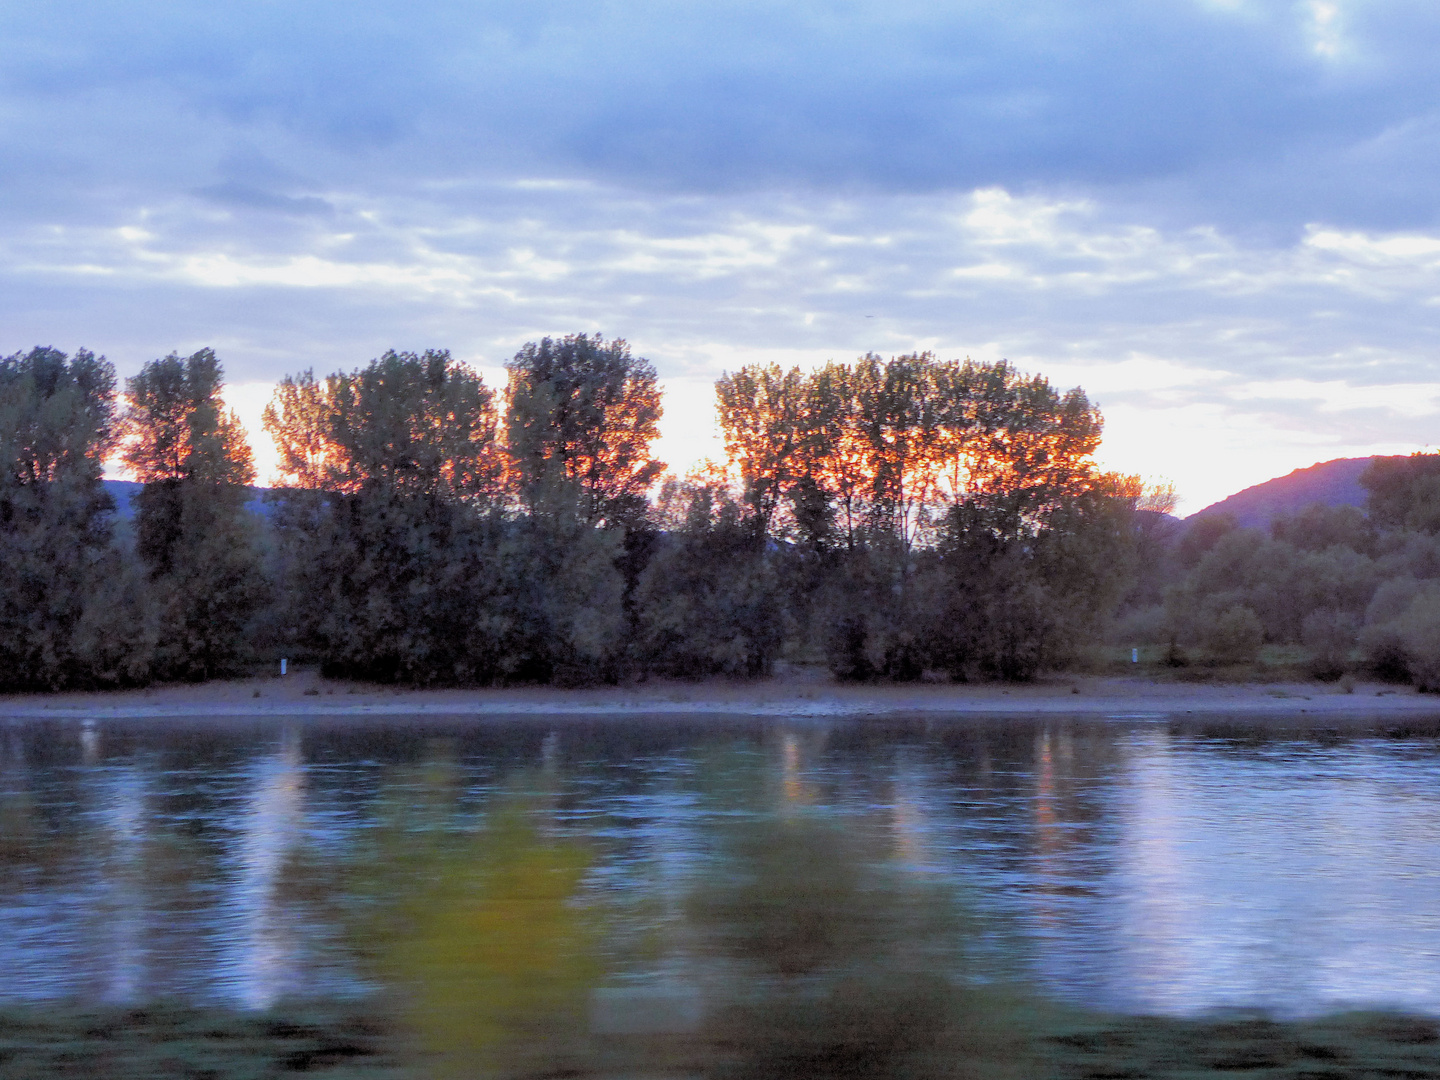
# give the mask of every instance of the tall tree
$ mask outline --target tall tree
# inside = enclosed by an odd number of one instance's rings
[[[1006,362],[940,361],[927,352],[885,359],[869,353],[850,364],[831,363],[811,373],[768,366],[747,367],[717,382],[717,405],[731,463],[740,472],[755,519],[774,537],[796,541],[791,550],[792,608],[808,610],[827,628],[823,635],[835,671],[843,677],[916,677],[945,624],[926,613],[946,593],[945,576],[991,590],[996,614],[975,632],[1026,636],[1021,597],[1055,608],[1057,591],[1082,588],[1081,575],[1064,576],[1055,567],[1076,564],[1079,551],[1096,549],[1109,496],[1099,494],[1092,456],[1099,440],[1100,416],[1081,391],[1058,392],[1043,378],[1022,375]],[[1024,675],[1028,659],[980,664],[985,670]],[[1095,502],[1095,513],[1063,516],[1079,499]],[[1058,541],[1061,520],[1065,535],[1085,536],[1088,546]],[[1043,535],[1047,562],[1030,557]],[[1059,648],[1047,645],[1036,657],[1057,656]],[[924,588],[916,589],[912,577],[923,570]]]
[[[636,631],[631,645],[645,669],[674,677],[736,676],[753,677],[769,674],[783,642],[785,626],[783,598],[765,540],[746,519],[746,512],[721,485],[667,482],[662,501],[670,521],[657,553],[641,576],[636,590]]]
[[[507,365],[509,377],[506,435],[521,498],[532,511],[565,490],[577,501],[582,521],[608,526],[634,522],[643,514],[646,492],[665,467],[650,455],[662,413],[656,370],[649,361],[633,355],[626,341],[579,334],[527,343]]]
[[[137,480],[146,485],[187,480],[234,486],[251,484],[254,479],[253,456],[237,416],[222,403],[223,370],[213,350],[205,347],[185,359],[174,353],[145,365],[139,373],[126,381],[125,398],[128,405],[121,422],[125,440],[122,458]]]
[[[277,385],[272,399],[262,411],[262,424],[278,450],[280,471],[298,488],[319,489],[333,482],[332,478],[343,469],[340,447],[335,442],[332,382],[337,376],[319,383],[310,369],[297,376],[285,375]]]
[[[443,350],[428,350],[422,354],[391,350],[356,372],[332,374],[320,383],[311,371],[282,379],[264,413],[264,425],[280,450],[281,468],[297,487],[349,492],[379,489],[395,492],[455,495],[461,497],[497,497],[504,463],[496,440],[497,417],[493,392],[478,373]]]
[[[806,376],[798,367],[785,371],[775,364],[746,366],[733,374],[724,374],[716,383],[717,409],[727,454],[740,473],[746,503],[763,531],[769,532],[775,527],[777,515],[791,486],[803,475],[814,419],[807,396]]]
[[[777,515],[796,486],[811,486],[835,502],[837,518],[852,546],[861,532],[883,532],[909,547],[933,530],[948,508],[976,494],[1032,492],[1035,497],[1084,487],[1100,432],[1099,415],[1079,389],[1062,394],[1041,377],[1025,377],[1007,363],[941,362],[928,352],[884,359],[869,353],[852,364],[830,364],[810,374],[761,364],[723,376],[717,383],[717,407],[729,457],[741,474],[750,501],[767,528],[782,533],[790,524]]]
[[[114,367],[83,348],[70,357],[56,349],[39,347],[0,359],[0,566],[0,685],[18,689],[54,689],[141,677],[126,652],[125,607],[118,596],[124,574],[119,554],[112,545],[112,502],[101,481],[103,459],[114,441]]]
[[[1360,478],[1360,483],[1367,491],[1367,512],[1372,522],[1380,528],[1394,530],[1406,529],[1433,534],[1440,533],[1440,453],[1416,453],[1406,457],[1381,457],[1374,459]]]
[[[122,458],[144,486],[137,501],[136,548],[149,572],[152,598],[158,612],[157,674],[165,678],[202,679],[237,671],[250,657],[250,628],[265,599],[267,589],[260,560],[258,525],[246,507],[254,474],[252,454],[239,420],[223,404],[223,370],[213,351],[207,348],[183,358],[174,353],[148,364],[126,383]]]
[[[283,467],[302,489],[280,493],[276,512],[286,601],[285,623],[329,672],[387,681],[444,684],[521,680],[583,681],[602,676],[619,635],[619,578],[614,566],[615,539],[572,519],[541,524],[504,512],[494,396],[478,374],[440,350],[421,354],[391,351],[358,370],[317,381],[311,373],[283,381],[265,419],[282,452]]]

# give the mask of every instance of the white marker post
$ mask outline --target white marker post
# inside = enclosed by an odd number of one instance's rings
[[[288,659],[282,658],[280,661],[280,674],[282,677],[286,675]]]
[[[1138,663],[1138,648],[1132,648],[1132,663]],[[282,660],[282,674],[283,672],[283,662]]]

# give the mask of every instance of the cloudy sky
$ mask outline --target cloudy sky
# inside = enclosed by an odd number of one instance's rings
[[[677,467],[714,450],[710,384],[719,373],[759,359],[801,364],[917,350],[1013,362],[1089,392],[1106,414],[1105,464],[1177,483],[1185,512],[1276,474],[1332,457],[1415,450],[1440,441],[1440,7],[1431,0],[799,0],[783,3],[742,0],[236,0],[226,5],[183,0],[7,0],[0,16],[0,354],[42,344],[102,351],[127,375],[156,355],[214,345],[227,367],[233,401],[254,428],[271,382],[288,371],[351,369],[388,348],[446,347],[501,381],[503,362],[527,339],[582,330],[623,337],[657,365],[668,391],[663,454]]]

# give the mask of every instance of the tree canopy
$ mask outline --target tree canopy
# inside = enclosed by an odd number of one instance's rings
[[[1019,515],[1032,517],[1091,486],[1096,476],[1092,456],[1102,433],[1099,414],[1079,388],[1061,393],[1040,376],[1024,376],[1006,362],[939,361],[930,353],[919,353],[885,360],[870,353],[851,364],[832,363],[811,372],[768,365],[748,366],[717,382],[717,408],[727,451],[741,478],[747,499],[765,529],[794,527],[796,517],[784,507],[802,505],[807,493],[818,492],[834,509],[834,521],[852,547],[863,532],[888,534],[909,546],[933,530],[949,508],[968,500],[1006,501]]]
[[[579,502],[581,519],[590,523],[611,524],[636,518],[643,508],[647,492],[665,467],[649,453],[663,412],[656,371],[650,361],[634,356],[625,340],[580,334],[526,344],[507,365],[509,376],[506,439],[520,494],[529,506],[541,505],[558,488],[572,488]]]
[[[264,424],[280,451],[282,471],[298,486],[352,492],[373,487],[393,492],[470,497],[497,495],[504,466],[496,439],[497,422],[494,395],[478,373],[443,350],[428,350],[422,354],[390,350],[364,367],[317,381],[312,371],[283,378],[264,414]]]
[[[122,416],[123,460],[138,481],[146,484],[162,481],[198,480],[244,486],[254,481],[253,455],[244,431],[233,411],[225,408],[222,400],[223,370],[212,348],[204,348],[183,359],[176,352],[146,365],[137,375],[126,380],[125,392],[126,408]]]

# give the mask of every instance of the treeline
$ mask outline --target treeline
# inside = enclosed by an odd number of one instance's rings
[[[1093,466],[1102,418],[1079,389],[1064,393],[1003,363],[944,362],[925,354],[785,371],[773,366],[744,367],[716,384],[729,462],[683,478],[667,476],[651,452],[663,406],[654,367],[620,341],[577,335],[528,344],[510,360],[503,393],[445,352],[389,353],[354,371],[284,378],[264,416],[287,482],[267,493],[267,514],[247,510],[255,471],[243,430],[223,404],[222,368],[211,350],[152,361],[118,393],[114,370],[102,357],[40,348],[0,360],[0,558],[0,682],[9,689],[119,686],[240,674],[285,655],[337,675],[416,684],[581,683],[645,677],[764,676],[781,658],[826,664],[839,679],[1022,678],[1067,663],[1092,642],[1145,571],[1146,529],[1166,500]],[[132,523],[118,521],[101,479],[103,461],[116,452],[142,486]]]
[[[1365,508],[1316,506],[1275,520],[1267,529],[1239,527],[1233,517],[1216,513],[1154,530],[1145,564],[1115,630],[1115,641],[1163,645],[1168,661],[1175,665],[1252,663],[1266,645],[1288,647],[1313,676],[1333,680],[1351,672],[1414,682],[1423,689],[1440,691],[1440,454],[1418,454],[1408,457],[1377,458],[1360,478],[1368,496]]]

